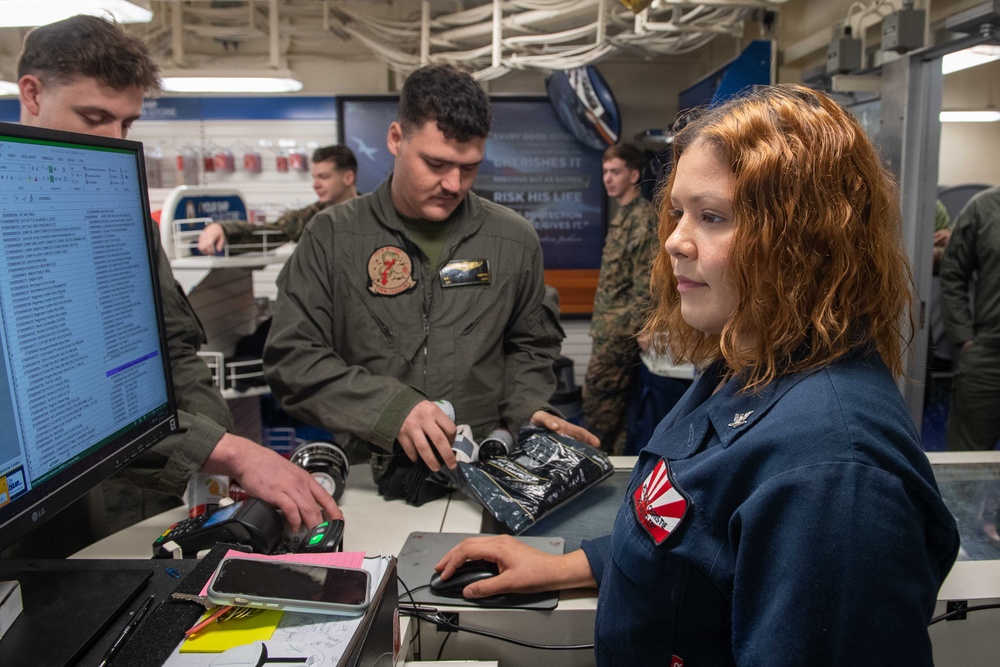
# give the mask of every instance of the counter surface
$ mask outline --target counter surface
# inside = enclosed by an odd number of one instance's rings
[[[411,531],[469,533],[481,532],[483,508],[459,492],[417,508],[400,501],[386,501],[379,496],[368,466],[353,467],[340,503],[346,517],[345,549],[397,555]],[[533,642],[562,645],[591,643],[597,593],[585,590],[561,593],[558,609],[548,612],[459,607],[451,608],[460,614],[461,623]],[[994,632],[998,610],[969,613],[967,621],[942,622],[931,626],[935,664],[944,667],[961,665],[971,667],[991,667],[1000,651],[1000,634]],[[1000,602],[1000,560],[961,560],[956,563],[941,589],[936,615],[946,612],[947,601],[966,600],[971,605]],[[153,539],[187,514],[185,508],[177,508],[132,526],[78,552],[73,558],[149,558]],[[501,664],[537,664],[540,652],[465,633],[457,633],[450,637],[445,657],[499,660]],[[424,658],[434,657],[447,633],[438,632],[426,624],[405,624],[403,658],[413,658],[416,647],[421,645]],[[975,453],[933,453],[929,457],[938,475],[941,466],[979,464],[1000,470],[1000,452]],[[544,651],[545,667],[589,667],[594,664],[591,651]],[[611,457],[617,469],[631,469],[636,457]]]

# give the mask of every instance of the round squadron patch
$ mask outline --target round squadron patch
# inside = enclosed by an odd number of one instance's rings
[[[368,272],[371,282],[368,289],[375,294],[390,296],[396,295],[409,291],[417,285],[412,276],[412,260],[404,250],[395,246],[384,246],[375,250],[369,258],[367,266]]]

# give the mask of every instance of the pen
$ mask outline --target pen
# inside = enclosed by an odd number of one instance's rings
[[[185,636],[189,636],[198,632],[217,620],[225,613],[234,608],[231,606],[223,606],[216,610],[209,616],[185,632]]]
[[[123,629],[103,657],[99,667],[106,667],[115,655],[119,652],[126,642],[128,638],[136,628],[142,620],[144,616],[148,611],[155,595],[150,595],[142,604],[134,614],[132,619]]]

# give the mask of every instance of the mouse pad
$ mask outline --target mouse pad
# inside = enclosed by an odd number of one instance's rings
[[[433,568],[450,549],[466,538],[480,536],[481,534],[412,532],[408,537],[398,557],[399,598],[401,602],[409,602],[406,586],[410,589],[415,603],[438,606],[458,606],[504,608],[554,609],[558,602],[558,591],[538,594],[506,596],[495,603],[437,596],[430,591],[428,585],[433,572]],[[525,543],[545,552],[558,555],[564,553],[564,539],[560,537],[518,537]]]

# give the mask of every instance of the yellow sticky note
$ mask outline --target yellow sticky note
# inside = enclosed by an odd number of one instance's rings
[[[270,639],[284,612],[277,610],[267,610],[253,616],[211,624],[186,640],[180,647],[180,652],[222,652],[234,647]],[[202,618],[206,618],[210,614],[206,613]]]

